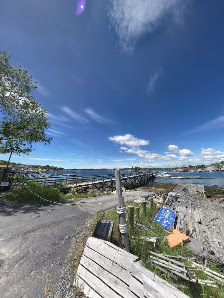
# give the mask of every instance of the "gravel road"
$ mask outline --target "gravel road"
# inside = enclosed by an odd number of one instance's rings
[[[77,232],[81,230],[89,219],[99,211],[103,211],[117,206],[117,197],[114,195],[106,195],[93,198],[71,200],[65,203],[40,206],[17,205],[6,202],[3,198],[0,198],[0,298],[13,298],[64,297],[72,297],[73,289],[69,273],[68,262],[71,252],[75,245],[76,236]],[[147,194],[147,191],[132,191],[123,193],[126,202]]]

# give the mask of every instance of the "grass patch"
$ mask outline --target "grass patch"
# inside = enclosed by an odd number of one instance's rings
[[[89,193],[85,194],[85,193],[80,194],[76,194],[72,195],[72,198],[85,198],[92,197],[96,197],[97,195],[94,191],[93,193]]]
[[[144,215],[142,204],[131,202],[124,204],[128,206],[140,207],[140,214],[139,223],[143,226],[138,226],[135,224],[134,230],[129,230],[130,247],[131,253],[138,256],[141,260],[143,265],[148,269],[169,282],[173,284],[180,290],[191,297],[220,297],[224,298],[224,287],[213,288],[206,285],[195,284],[195,283],[185,281],[177,277],[174,280],[169,273],[165,274],[156,267],[152,265],[149,252],[152,251],[165,255],[180,256],[185,257],[184,262],[186,266],[191,264],[190,258],[198,258],[198,256],[194,254],[194,252],[190,250],[186,244],[181,244],[173,248],[169,247],[164,237],[169,234],[159,225],[153,221],[154,216],[157,212],[157,206],[154,204],[152,208],[150,202],[147,203],[147,211]],[[114,227],[112,237],[112,243],[121,247],[121,241],[118,228],[119,220],[116,209],[106,211],[104,217],[105,219],[114,221]],[[204,272],[200,270],[196,270],[196,276],[200,279],[208,279]],[[154,244],[143,239],[144,236],[149,237],[157,237],[157,241],[154,248]],[[220,272],[220,269],[213,265],[212,270]],[[101,218],[99,214],[97,218]],[[168,186],[166,188],[170,190]],[[135,219],[136,221],[136,214]]]
[[[81,194],[77,193],[73,193],[65,194],[64,192],[68,183],[61,182],[63,183],[58,183],[54,186],[33,181],[28,181],[27,179],[23,180],[19,179],[21,180],[14,182],[14,186],[10,191],[5,194],[5,199],[11,202],[25,204],[41,204],[49,202],[58,202],[63,200],[76,199],[92,197],[96,197],[97,193],[94,192],[90,193],[83,193]]]
[[[211,186],[205,186],[205,192],[206,196],[212,199],[217,199],[224,198],[224,189],[219,187],[218,185],[215,185]]]
[[[155,191],[155,190],[159,191],[170,192],[174,190],[172,189],[174,189],[176,185],[171,183],[159,183],[153,182],[152,184],[148,184],[148,185],[142,187],[141,189],[143,189],[151,191]]]

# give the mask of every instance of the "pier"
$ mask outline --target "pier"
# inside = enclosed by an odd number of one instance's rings
[[[116,179],[114,178],[108,179],[104,179],[104,177],[102,177],[102,179],[96,181],[93,177],[92,181],[78,183],[77,181],[75,184],[68,184],[67,187],[69,189],[74,188],[77,192],[78,193],[87,192],[92,189],[92,192],[98,191],[103,192],[109,192],[107,191],[113,192],[116,188]],[[134,175],[129,176],[121,177],[121,181],[122,187],[126,190],[134,189],[135,188],[146,185],[153,182],[154,178],[154,175],[150,173],[146,173],[142,174]]]
[[[98,175],[92,176],[79,176],[74,173],[68,174],[59,174],[55,172],[48,175],[44,174],[39,170],[34,171],[29,169],[18,169],[13,172],[14,176],[18,176],[27,177],[29,181],[36,181],[40,183],[47,184],[55,186],[59,183],[65,182],[69,184],[65,187],[68,193],[71,189],[76,190],[77,193],[98,192],[114,192],[116,185],[116,181],[112,174],[108,174],[107,176],[102,176]],[[155,177],[150,171],[145,173],[138,173],[135,175],[126,173],[126,174],[121,175],[121,179],[122,187],[126,190],[132,189],[152,183]]]

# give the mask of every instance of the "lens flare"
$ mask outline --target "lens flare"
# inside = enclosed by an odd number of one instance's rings
[[[86,1],[87,0],[78,0],[78,2],[76,10],[76,15],[79,15],[83,13],[85,9]]]

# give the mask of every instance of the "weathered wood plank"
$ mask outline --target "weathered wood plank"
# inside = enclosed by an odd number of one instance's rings
[[[126,297],[129,298],[131,294],[130,292],[129,285],[126,284],[118,278],[113,275],[108,271],[103,268],[93,261],[85,256],[84,255],[81,259],[80,263],[82,266],[92,271],[90,272],[99,278],[103,283],[109,287],[114,290],[114,292],[122,297]],[[131,296],[137,297],[138,296],[134,295]],[[108,279],[108,275],[110,276]],[[112,269],[111,267],[110,270]]]
[[[110,270],[111,274],[112,274],[122,280],[128,285],[130,282],[130,276],[128,271],[112,261],[106,257],[101,255],[97,252],[86,246],[84,250],[83,254],[92,260],[98,263],[100,266],[108,271]]]
[[[181,267],[185,267],[186,266],[182,263],[178,261],[174,260],[168,257],[170,256],[166,255],[167,256],[160,254],[150,251],[150,255],[151,254],[158,257],[171,262]]]
[[[80,277],[78,277],[78,284],[80,289],[84,292],[87,297],[98,298],[102,298],[104,297],[100,295],[93,290],[95,289],[93,289]],[[74,285],[75,287],[75,284]]]
[[[133,261],[137,261],[139,258],[124,250],[120,248],[109,242],[106,242],[102,240],[97,239],[93,237],[89,237],[87,242],[86,244],[91,248],[95,250],[101,249],[102,251],[102,245],[104,250],[105,247],[105,249],[110,250],[111,254],[116,253],[116,257],[118,254],[123,257]]]
[[[132,292],[136,294],[140,298],[144,298],[144,294],[143,283],[135,278],[136,277],[131,276],[129,272],[129,287]]]
[[[105,298],[116,298],[120,297],[127,298],[149,298],[153,297],[158,298],[166,297],[173,298],[177,298],[188,297],[174,287],[145,268],[138,262],[135,261],[139,258],[134,257],[129,253],[118,248],[109,242],[98,239],[89,238],[83,253],[77,273],[80,279],[80,284],[83,288],[85,294],[89,293],[89,297],[97,297],[101,296]],[[95,294],[99,296],[94,296]]]
[[[121,298],[119,297],[121,296],[116,293],[103,282],[97,277],[81,265],[81,266],[79,265],[77,273],[77,277],[78,276],[88,285],[93,289],[100,295],[105,298],[107,297],[114,298]]]
[[[168,266],[164,266],[164,263],[163,265],[160,261],[154,260],[152,260],[152,263],[157,264],[155,265],[163,266],[166,268],[170,270],[170,272],[174,273],[175,274],[184,279],[189,281],[191,279],[187,277],[186,274],[183,273],[183,274],[179,271],[174,270],[176,269],[170,268]]]
[[[169,269],[169,268],[176,271],[180,272],[187,273],[187,270],[183,267],[181,267],[183,266],[179,267],[171,263],[171,261],[167,261],[151,256],[150,255],[150,259],[155,262],[155,261],[159,263],[157,264],[161,264],[160,265]]]
[[[156,286],[161,287],[166,290],[166,293],[171,293],[175,296],[169,296],[170,297],[168,298],[173,297],[184,298],[189,297],[183,293],[176,288],[172,285],[167,282],[163,279],[156,275],[152,272],[143,267],[140,262],[137,262],[132,264],[132,270],[131,274],[136,277],[136,278],[141,280],[141,277],[144,276],[150,280],[151,279],[154,283],[154,285],[152,286],[158,287]],[[169,297],[167,296],[165,296],[165,297]]]

